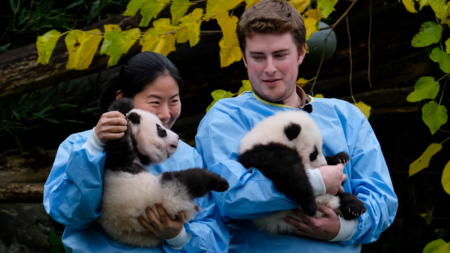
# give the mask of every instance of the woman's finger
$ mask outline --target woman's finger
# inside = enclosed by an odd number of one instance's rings
[[[108,112],[104,113],[103,112],[102,117],[109,118],[120,118],[124,119],[126,118],[123,114],[118,111],[112,111]]]
[[[117,125],[111,125],[107,126],[104,126],[102,129],[103,132],[114,133],[118,133],[125,132],[127,130],[127,126]]]
[[[102,125],[109,126],[114,126],[118,125],[123,126],[127,126],[127,120],[123,118],[107,118],[102,121]]]

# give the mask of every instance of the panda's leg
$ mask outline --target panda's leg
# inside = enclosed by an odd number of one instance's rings
[[[277,189],[288,196],[296,200],[302,208],[305,214],[312,216],[317,212],[317,206],[313,190],[306,173],[305,168],[297,151],[284,145],[276,143],[270,143],[266,145],[257,145],[240,155],[238,160],[244,167],[249,168],[254,167],[260,171],[268,178],[273,181],[274,184]]]
[[[325,157],[326,160],[328,165],[336,165],[340,163],[344,163],[343,164],[347,163],[350,159],[350,158],[348,154],[344,152],[341,152],[335,155],[331,156],[329,156]]]
[[[162,174],[161,181],[162,184],[175,180],[179,182],[184,186],[185,186],[188,193],[191,198],[196,198],[205,196],[209,191],[215,191],[222,192],[228,190],[229,186],[227,181],[218,175],[206,169],[195,168],[191,169],[173,172],[166,172]]]
[[[367,209],[364,203],[356,196],[352,194],[344,192],[344,193],[336,195],[340,198],[340,209],[344,219],[350,220],[354,218],[358,217],[364,213]]]

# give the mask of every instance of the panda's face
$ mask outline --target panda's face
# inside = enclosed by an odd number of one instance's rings
[[[157,116],[149,112],[138,109],[132,109],[127,115],[129,122],[128,126],[129,126],[136,141],[136,146],[140,154],[148,157],[152,163],[159,163],[171,157],[177,150],[179,138],[177,134],[168,129],[165,128]]]
[[[295,148],[302,159],[305,169],[313,169],[327,164],[324,156],[322,152],[322,137],[319,129],[312,119],[306,112],[300,111],[290,111],[286,112],[280,112],[260,122],[242,139],[239,154],[242,154],[246,151],[251,149],[256,145],[260,144],[279,143],[291,148]]]

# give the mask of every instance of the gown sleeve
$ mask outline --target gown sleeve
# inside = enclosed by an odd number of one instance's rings
[[[103,175],[103,169],[106,156],[104,152],[98,152],[91,154],[83,144],[86,143],[88,137],[91,131],[87,131],[82,133],[74,134],[69,137],[59,146],[53,167],[47,180],[44,186],[44,206],[48,214],[58,222],[74,229],[82,229],[88,227],[100,215]]]
[[[347,137],[351,154],[350,164],[349,165],[351,176],[351,190],[359,199],[363,201],[367,208],[366,212],[358,218],[359,223],[356,232],[350,240],[341,243],[348,244],[367,244],[376,241],[379,237],[381,233],[393,223],[398,207],[398,200],[394,191],[389,171],[386,164],[380,145],[370,124],[363,114],[357,108],[352,105],[348,104],[350,113],[356,121],[350,119],[347,129]]]
[[[230,219],[249,219],[264,216],[276,211],[297,208],[298,204],[276,189],[272,181],[265,177],[259,170],[254,169],[251,173],[237,161],[240,141],[250,129],[246,120],[247,115],[241,115],[239,111],[232,115],[217,108],[221,101],[212,107],[200,124],[196,138],[196,148],[203,157],[206,167],[211,171],[218,174],[227,180],[230,186],[229,190],[223,193],[213,192],[212,194],[216,202],[222,216],[226,221]]]

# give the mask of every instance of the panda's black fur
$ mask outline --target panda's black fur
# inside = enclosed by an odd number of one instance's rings
[[[319,217],[323,214],[317,211],[317,203],[325,204],[346,219],[356,218],[366,211],[365,204],[355,196],[349,193],[345,193],[334,196],[328,194],[315,196],[306,172],[309,169],[313,169],[325,165],[335,165],[348,162],[350,158],[346,153],[342,152],[332,156],[324,157],[322,151],[322,138],[319,128],[305,111],[289,111],[278,113],[260,122],[242,139],[239,151],[238,161],[247,169],[256,168],[262,172],[266,177],[272,180],[277,189],[298,202],[306,215]],[[283,220],[288,215],[295,215],[289,210],[277,212],[268,216],[252,220],[258,228],[269,233],[276,234],[288,232],[293,227]],[[312,107],[307,110],[312,112]]]
[[[187,222],[193,219],[200,210],[193,199],[204,196],[210,191],[226,191],[229,186],[226,180],[206,169],[195,168],[186,170],[162,173],[157,176],[152,175],[144,166],[162,162],[174,154],[177,148],[179,139],[177,135],[164,127],[157,116],[146,111],[134,109],[132,100],[127,98],[121,98],[110,105],[109,111],[118,111],[125,115],[128,121],[127,128],[122,138],[108,142],[106,146],[106,153],[101,214],[99,220],[106,233],[118,241],[132,246],[143,247],[152,247],[161,244],[163,240],[149,235],[148,231],[138,223],[137,217],[141,216],[146,219],[145,209],[150,206],[154,213],[159,217],[155,204],[160,203],[173,220],[179,211],[184,211]]]

